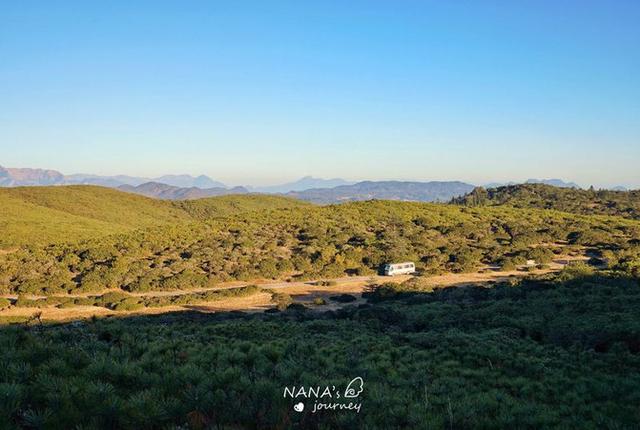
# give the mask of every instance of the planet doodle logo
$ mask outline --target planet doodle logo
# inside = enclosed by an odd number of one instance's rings
[[[346,386],[344,390],[338,388],[334,385],[328,386],[288,386],[284,388],[283,397],[292,399],[297,401],[293,405],[293,411],[300,413],[304,413],[306,406],[304,400],[310,405],[308,411],[313,414],[319,411],[325,410],[344,411],[351,411],[360,412],[362,405],[360,401],[360,396],[364,390],[364,382],[362,377],[354,377]]]

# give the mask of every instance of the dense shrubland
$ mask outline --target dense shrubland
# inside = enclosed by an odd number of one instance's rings
[[[0,299],[0,307],[99,306],[116,311],[136,311],[145,307],[179,306],[268,293],[276,309],[256,315],[183,313],[149,317],[108,318],[45,326],[37,309],[27,323],[0,326],[0,428],[113,428],[136,429],[185,428],[369,428],[373,429],[446,428],[635,428],[640,419],[640,222],[618,216],[588,216],[550,210],[492,206],[479,200],[472,206],[373,201],[323,207],[312,206],[285,199],[245,196],[176,203],[160,202],[110,191],[117,203],[97,200],[95,187],[71,187],[69,192],[83,204],[67,204],[61,188],[50,195],[40,189],[0,194],[20,202],[9,209],[1,204],[0,294],[18,296],[15,300]],[[423,275],[400,284],[369,285],[365,305],[350,305],[357,297],[337,292],[328,299],[345,307],[329,312],[310,312],[283,290],[263,290],[255,286],[209,290],[224,281],[269,278],[327,279],[348,274],[372,274],[383,262],[413,260]],[[592,260],[570,265],[558,274],[479,287],[438,288],[427,275],[448,271],[467,272],[488,264],[511,270],[533,260],[541,268],[559,255],[586,253]],[[303,414],[292,411],[293,401],[282,398],[285,385],[343,385],[357,375],[365,379],[361,413],[341,411],[312,414],[310,405]],[[525,204],[582,213],[583,202],[557,202],[549,207],[532,200]],[[628,211],[604,210],[595,204],[595,211],[633,218]],[[119,214],[101,213],[113,203],[122,209]],[[174,292],[169,294],[135,295],[158,290]],[[323,310],[320,300],[308,306]],[[317,283],[331,288],[330,279]]]
[[[557,280],[531,280],[519,285],[498,285],[493,288],[448,288],[426,293],[406,285],[393,297],[380,298],[372,304],[321,314],[293,312],[257,316],[187,314],[105,320],[50,326],[37,324],[0,327],[0,416],[4,417],[2,428],[218,428],[367,428],[376,429],[439,428],[634,428],[640,419],[640,287],[638,280],[619,273],[598,276],[589,266],[577,265],[563,272]],[[357,375],[365,380],[361,413],[341,411],[312,414],[309,402],[303,414],[292,411],[293,401],[282,398],[285,385],[343,385]]]
[[[370,201],[323,207],[308,206],[240,212],[233,216],[223,216],[151,227],[74,243],[56,243],[45,246],[25,246],[0,257],[0,294],[34,294],[97,293],[107,289],[119,289],[130,292],[180,290],[211,287],[223,281],[286,278],[329,278],[352,274],[375,274],[381,264],[390,261],[415,261],[419,270],[429,274],[445,272],[473,272],[483,265],[498,265],[510,270],[532,258],[538,264],[546,264],[557,254],[587,248],[608,261],[611,267],[637,267],[640,250],[640,223],[616,217],[588,217],[550,211],[494,207],[469,208],[447,205],[381,201]]]
[[[508,205],[515,207],[530,208],[553,209],[572,213],[585,214],[613,215],[634,219],[640,219],[640,190],[628,191],[594,190],[596,189],[583,190],[572,188],[561,188],[543,184],[520,184],[487,189],[479,187],[468,194],[459,198],[455,198],[452,202],[469,206]]]

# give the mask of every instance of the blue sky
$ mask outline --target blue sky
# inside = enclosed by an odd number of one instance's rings
[[[0,1],[0,165],[12,167],[48,167],[68,173],[155,175],[167,173],[204,173],[229,184],[271,184],[307,175],[359,179],[464,180],[472,183],[558,177],[584,184],[640,186],[640,2],[636,1],[269,1],[94,1]]]

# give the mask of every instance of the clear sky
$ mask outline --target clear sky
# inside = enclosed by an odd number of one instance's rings
[[[640,186],[640,0],[514,1],[446,0],[432,1],[240,1],[20,1],[0,0],[0,166],[53,168],[66,173],[153,175],[168,173],[205,174],[229,184],[269,184],[308,175],[357,179],[465,180],[474,183],[556,177],[585,184]]]

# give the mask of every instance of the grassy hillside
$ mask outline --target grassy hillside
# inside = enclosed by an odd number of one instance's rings
[[[3,234],[0,238],[0,246],[5,247],[30,244],[86,239],[102,235],[127,231],[133,229],[186,220],[190,217],[184,212],[168,203],[122,192],[107,188],[92,186],[60,186],[56,187],[34,187],[0,188],[0,223]]]
[[[632,191],[586,190],[571,188],[562,188],[541,184],[522,184],[486,189],[480,187],[468,194],[452,201],[469,206],[506,205],[523,208],[534,208],[551,209],[580,214],[591,214],[612,215],[635,219],[640,219],[640,190]]]
[[[243,194],[241,195],[228,195],[217,197],[192,200],[174,201],[173,205],[185,211],[193,218],[202,220],[210,218],[227,216],[243,212],[262,211],[266,211],[276,209],[290,209],[308,207],[312,204],[295,199],[280,196],[253,194]]]
[[[62,211],[48,208],[29,203],[1,192],[0,189],[0,249],[23,245],[31,245],[55,242],[64,240],[87,239],[100,234],[107,234],[121,232],[124,229],[104,221],[87,218]]]
[[[169,202],[145,197],[108,188],[93,186],[59,186],[55,187],[32,187],[0,188],[0,249],[23,245],[44,244],[60,242],[69,242],[129,231],[134,229],[185,222],[246,211],[288,207],[299,207],[306,204],[293,200],[280,197],[247,195],[228,196],[183,202]]]

